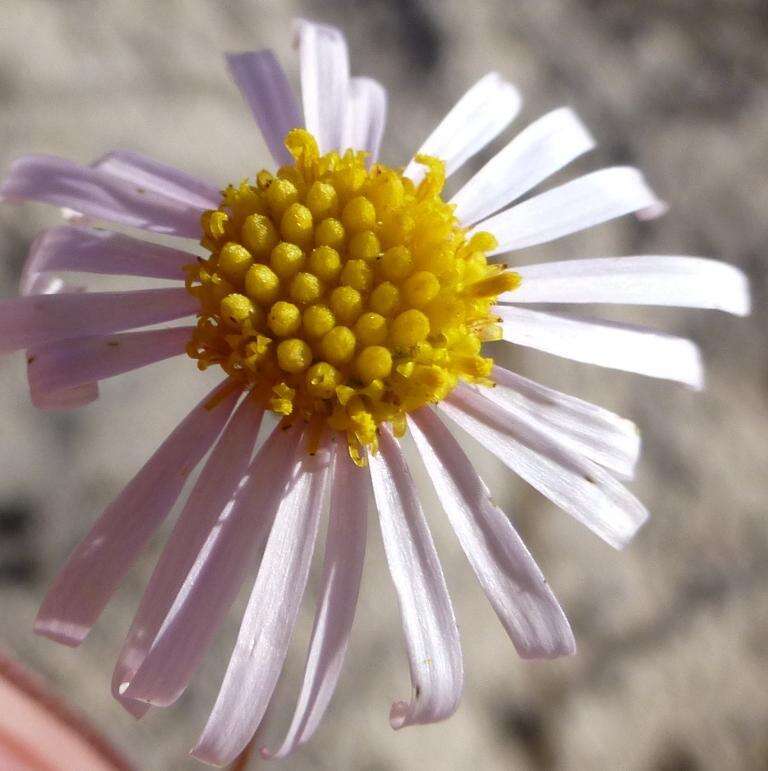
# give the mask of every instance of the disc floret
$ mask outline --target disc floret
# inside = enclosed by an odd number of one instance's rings
[[[225,188],[219,208],[202,215],[203,244],[211,256],[187,268],[187,288],[201,302],[197,325],[187,351],[201,369],[218,364],[240,388],[249,389],[266,407],[288,419],[298,417],[346,434],[352,458],[361,464],[365,448],[377,449],[376,426],[387,421],[401,435],[407,413],[445,398],[460,380],[488,384],[492,360],[481,355],[481,342],[499,338],[498,320],[490,311],[498,295],[519,285],[519,276],[487,261],[486,253],[496,245],[494,237],[482,231],[469,237],[440,195],[446,178],[441,160],[419,155],[428,172],[418,187],[398,170],[379,164],[366,168],[365,153],[350,150],[319,155],[316,140],[306,130],[294,129],[285,138],[295,163]]]

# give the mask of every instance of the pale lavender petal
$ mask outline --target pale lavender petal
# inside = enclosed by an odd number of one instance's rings
[[[329,452],[323,449],[314,457],[307,454],[305,447],[300,446],[294,458],[291,484],[280,505],[241,626],[236,645],[215,705],[204,730],[192,753],[199,760],[218,765],[232,762],[251,739],[262,720],[281,672],[306,585],[315,544],[326,484]]]
[[[195,207],[150,189],[140,187],[93,167],[83,166],[55,156],[24,156],[13,163],[8,175],[0,187],[0,198],[12,202],[32,200],[73,209],[91,217],[160,233],[197,239],[201,237],[200,217],[205,207]]]
[[[425,408],[411,414],[410,424],[417,447],[450,522],[483,589],[522,658],[550,658],[575,653],[575,642],[568,621],[539,568],[504,512],[492,502],[489,491],[456,440],[431,409]]]
[[[346,41],[340,30],[331,26],[298,19],[295,24],[295,43],[299,50],[304,121],[307,129],[316,138],[321,153],[341,149],[342,136],[349,84],[349,59]]]
[[[743,316],[750,312],[750,299],[748,281],[743,272],[734,266],[718,261],[696,257],[676,256],[630,256],[626,257],[610,257],[545,263],[515,268],[524,281],[515,291],[502,294],[499,298],[500,302],[519,303],[598,303],[652,305],[717,309]]]
[[[519,111],[522,101],[519,93],[513,85],[502,79],[498,73],[492,72],[482,78],[465,93],[423,143],[417,153],[436,157],[444,161],[446,166],[446,176],[449,176],[462,166],[464,162],[481,150],[505,129],[512,121]],[[425,175],[424,167],[412,159],[403,173],[418,184]]]
[[[609,321],[580,318],[564,314],[550,314],[507,305],[495,305],[492,311],[502,317],[502,327],[504,340],[577,361],[649,376],[677,381],[699,390],[703,387],[704,375],[698,348],[689,340],[642,327]]]
[[[231,418],[205,464],[163,551],[145,591],[140,605],[119,655],[112,682],[113,695],[133,713],[146,711],[148,705],[130,699],[122,695],[152,646],[185,581],[227,504],[233,499],[251,461],[251,457],[265,409],[252,398],[245,398]]]
[[[522,131],[471,178],[450,201],[456,206],[455,214],[462,225],[469,226],[503,208],[567,165],[576,158],[594,147],[594,140],[574,112],[568,108],[560,108],[543,116]]]
[[[213,512],[218,518],[188,574],[174,576],[174,585],[168,585],[158,600],[158,616],[163,609],[168,609],[162,626],[151,643],[151,647],[128,684],[120,683],[119,690],[125,698],[141,700],[158,706],[169,706],[182,694],[203,658],[251,568],[256,564],[294,471],[294,465],[291,461],[301,437],[301,429],[296,426],[288,430],[277,427],[258,452],[232,501]]]
[[[0,327],[3,331],[0,341],[0,354],[16,350],[71,338],[104,334],[169,321],[194,314],[199,308],[199,303],[185,288],[174,288],[115,292],[34,295],[0,300]]]
[[[175,327],[164,329],[57,341],[36,349],[34,354],[28,356],[28,377],[32,393],[43,397],[89,383],[108,378],[184,353],[187,344],[191,339],[195,327]]]
[[[386,91],[380,83],[369,78],[358,77],[350,79],[347,105],[347,111],[341,147],[365,151],[370,154],[368,160],[369,165],[377,160],[386,122],[387,102]]]
[[[20,283],[20,291],[22,295],[53,294],[82,291],[79,287],[68,286],[61,278],[47,273],[39,273],[43,268],[44,260],[40,254],[35,252],[35,245],[39,239],[35,240],[25,264]],[[90,382],[54,392],[37,393],[31,390],[31,400],[39,410],[69,410],[83,406],[98,399],[99,393],[98,382]],[[30,366],[37,360],[38,348],[32,347],[26,351],[28,379]]]
[[[277,751],[271,752],[262,747],[262,758],[284,758],[311,738],[320,723],[333,695],[343,665],[356,608],[364,560],[367,527],[366,522],[370,493],[368,473],[354,465],[345,451],[336,446],[328,530],[326,541],[324,568],[305,674],[295,713],[285,739]]]
[[[52,273],[60,271],[74,271],[101,274],[124,275],[184,280],[183,266],[195,263],[198,258],[192,254],[113,232],[70,226],[60,226],[45,231],[38,236],[33,243],[22,274],[21,290],[24,295],[39,287],[39,293],[44,293],[45,281],[49,281]]]
[[[142,548],[164,519],[177,499],[187,478],[214,442],[240,396],[226,381],[205,398],[172,433],[115,500],[108,506],[83,542],[75,549],[43,601],[35,623],[35,632],[68,645],[78,645],[85,637]]]
[[[173,167],[132,151],[112,151],[92,164],[93,167],[112,176],[123,180],[138,190],[152,191],[165,198],[174,200],[183,205],[200,210],[216,209],[221,203],[221,193],[216,187]]]
[[[643,505],[604,469],[553,439],[546,429],[533,420],[502,411],[474,390],[466,386],[458,388],[439,406],[449,418],[475,438],[506,465],[552,501],[614,547],[622,549],[649,516]]]
[[[274,160],[279,166],[292,163],[293,159],[284,144],[285,136],[290,130],[304,125],[296,99],[283,69],[272,51],[262,51],[227,54],[226,58],[231,74],[253,114]]]
[[[30,396],[33,404],[36,408],[46,411],[65,411],[78,408],[97,400],[99,395],[98,383],[92,382],[74,388],[51,392],[32,392]],[[34,356],[34,349],[29,349],[33,351],[27,356]]]
[[[638,170],[630,167],[614,167],[595,171],[535,196],[478,223],[469,234],[486,230],[496,237],[499,245],[489,254],[497,254],[549,242],[656,204],[658,200]]]
[[[483,396],[497,404],[503,409],[519,414],[520,411],[538,422],[560,442],[571,447],[581,454],[625,478],[631,478],[640,453],[640,435],[637,426],[630,421],[602,408],[534,382],[498,366],[494,366],[490,376],[496,385],[492,388],[478,387]]]
[[[398,444],[388,429],[382,427],[378,454],[369,457],[370,471],[386,556],[399,602],[409,661],[413,692],[410,703],[398,700],[392,704],[389,722],[395,730],[410,725],[435,722],[449,717],[458,707],[463,685],[463,669],[459,635],[452,606],[439,561],[419,499],[417,490]]]

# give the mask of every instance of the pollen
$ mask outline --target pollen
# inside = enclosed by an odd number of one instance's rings
[[[305,259],[304,253],[300,247],[295,244],[288,242],[282,242],[276,245],[271,253],[269,263],[274,273],[282,279],[286,279],[291,277],[297,273],[303,266]]]
[[[218,364],[235,386],[244,389],[285,421],[306,420],[318,429],[343,434],[353,460],[362,466],[366,450],[377,451],[377,427],[388,422],[399,435],[405,430],[407,413],[444,399],[460,381],[489,384],[493,360],[481,355],[482,343],[499,338],[498,318],[491,311],[498,295],[517,288],[521,277],[485,257],[497,244],[488,232],[468,236],[441,195],[445,176],[441,160],[424,156],[416,159],[426,167],[425,177],[417,186],[399,171],[377,163],[367,168],[365,153],[349,150],[320,155],[314,138],[302,128],[290,131],[284,142],[295,161],[273,173],[265,171],[223,190],[220,208],[202,214],[201,243],[210,255],[186,267],[188,291],[199,300],[198,322],[186,350],[202,370]]]
[[[282,341],[277,347],[277,359],[279,367],[287,373],[298,373],[303,371],[309,366],[312,361],[313,355],[312,350],[306,341],[298,338],[292,338]]]
[[[296,305],[282,300],[275,303],[270,310],[268,316],[268,325],[271,331],[279,337],[286,337],[294,334],[298,332],[301,326],[301,313]]]
[[[323,284],[316,274],[308,272],[300,272],[293,278],[288,287],[290,297],[297,303],[301,305],[307,305],[316,301],[323,295]]]
[[[309,268],[320,280],[330,284],[335,282],[341,270],[342,263],[340,254],[333,248],[325,244],[314,249],[311,254],[309,260]]]
[[[219,267],[223,276],[230,281],[237,283],[243,280],[246,273],[253,262],[253,258],[248,250],[240,244],[233,242],[228,242],[222,248],[219,261]]]

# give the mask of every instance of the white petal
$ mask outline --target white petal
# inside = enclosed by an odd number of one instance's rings
[[[379,452],[368,459],[387,561],[399,602],[409,660],[413,692],[411,702],[398,701],[393,703],[390,713],[390,723],[395,730],[409,725],[435,722],[449,717],[458,706],[463,684],[463,669],[458,630],[443,574],[419,500],[416,488],[398,444],[387,428],[382,428],[380,438]]]
[[[376,81],[369,78],[357,77],[350,80],[341,149],[363,150],[370,153],[369,164],[377,160],[386,122],[387,94],[382,85]]]
[[[229,417],[240,395],[237,391],[227,393],[229,383],[225,382],[204,398],[169,436],[120,493],[106,508],[83,541],[76,547],[45,597],[35,621],[35,632],[67,645],[75,646],[81,643],[147,542],[170,512],[181,492],[186,480],[213,444]],[[222,399],[212,407],[210,402],[218,397]]]
[[[151,158],[132,151],[123,151],[119,150],[110,152],[93,163],[92,167],[111,176],[122,180],[135,187],[154,192],[161,196],[178,201],[180,204],[203,210],[217,208],[221,199],[220,192],[216,187],[178,169]]]
[[[266,143],[277,165],[291,164],[294,160],[284,145],[285,135],[293,128],[301,127],[303,123],[297,103],[283,68],[271,50],[233,54],[227,54],[226,58],[229,69],[246,102],[250,108],[259,126]]]
[[[492,503],[489,491],[456,440],[431,409],[426,408],[411,414],[410,425],[417,447],[450,522],[488,598],[520,655],[525,658],[551,658],[575,652],[575,641],[566,617],[537,565],[504,512]]]
[[[181,280],[184,275],[184,265],[195,263],[196,255],[154,243],[101,229],[76,227],[67,225],[44,230],[34,240],[22,273],[20,288],[22,294],[49,293],[52,287],[49,282],[60,272],[88,272],[100,274],[125,275]]]
[[[420,147],[418,153],[437,157],[446,163],[446,176],[450,176],[467,160],[481,150],[505,129],[518,113],[521,105],[521,98],[516,88],[501,78],[498,73],[492,72],[482,78],[464,94]],[[418,184],[424,176],[424,167],[412,160],[403,173]]]
[[[329,459],[327,449],[311,458],[302,444],[295,457],[292,484],[282,501],[270,534],[256,581],[247,606],[233,654],[216,702],[202,735],[192,753],[197,759],[217,765],[233,762],[253,736],[262,720],[281,672],[306,585],[317,534]]]
[[[657,199],[638,170],[628,167],[612,167],[590,173],[533,197],[477,224],[471,233],[487,230],[497,238],[499,245],[491,254],[495,254],[549,242],[610,220],[658,204]]]
[[[600,407],[541,385],[495,365],[490,376],[496,384],[493,388],[479,388],[480,392],[503,409],[517,414],[521,413],[538,422],[560,442],[571,447],[579,453],[625,478],[631,478],[640,452],[640,434],[634,423]]]
[[[69,293],[83,291],[85,287],[69,284],[49,270],[56,260],[45,246],[49,242],[46,236],[51,230],[39,234],[31,246],[22,271],[19,289],[21,295]],[[52,391],[48,389],[40,390],[34,388],[30,383],[30,396],[34,405],[42,410],[64,410],[77,408],[96,400],[99,395],[99,387],[97,382],[92,381],[74,387]],[[29,348],[26,352],[28,381],[30,377],[32,367],[39,359],[41,349]]]
[[[520,288],[500,296],[501,302],[520,303],[609,303],[689,307],[717,309],[743,316],[749,314],[750,304],[748,281],[742,271],[732,265],[704,258],[681,256],[632,256],[628,257],[610,257],[545,263],[515,268],[523,280]]]
[[[464,387],[455,390],[440,406],[447,416],[481,443],[506,465],[553,502],[613,546],[621,549],[649,516],[642,504],[602,468],[553,440],[542,426],[498,410],[495,405],[470,388]]]
[[[606,321],[581,319],[564,314],[551,314],[510,306],[496,305],[492,310],[502,318],[503,336],[506,341],[537,349],[573,360],[650,376],[682,382],[696,389],[703,388],[703,370],[698,348],[689,340],[641,327]]]
[[[367,525],[367,512],[370,495],[368,474],[354,465],[345,451],[337,445],[332,487],[330,512],[323,574],[311,642],[301,691],[291,725],[280,748],[274,754],[262,748],[262,757],[284,758],[312,737],[324,715],[335,689],[343,664],[355,613],[364,560]]]
[[[346,41],[340,30],[332,26],[313,23],[305,20],[299,20],[295,23],[296,41],[300,56],[302,99],[306,129],[317,139],[321,153],[340,149],[349,87],[349,61]]]
[[[258,564],[284,494],[288,489],[297,464],[291,462],[303,433],[302,426],[296,424],[288,430],[276,426],[259,449],[231,499],[222,507],[212,505],[207,513],[215,520],[201,547],[197,549],[201,533],[193,534],[190,527],[180,519],[159,564],[175,557],[183,547],[188,549],[193,564],[187,563],[175,572],[158,567],[165,579],[152,579],[145,592],[146,600],[156,606],[152,614],[162,625],[147,627],[142,634],[148,634],[151,647],[126,662],[126,678],[116,671],[115,684],[122,696],[162,707],[171,705],[182,695],[209,648],[249,572]]]
[[[594,140],[575,113],[570,108],[560,108],[543,116],[521,132],[464,185],[451,201],[456,207],[455,214],[461,224],[467,227],[503,208],[567,165],[576,158],[594,147]]]
[[[167,541],[142,597],[141,602],[119,655],[113,675],[112,693],[133,715],[139,715],[149,710],[149,704],[137,701],[125,695],[131,680],[145,661],[168,615],[212,532],[216,529],[220,515],[234,497],[238,486],[245,475],[265,410],[251,398],[245,398],[236,410],[207,459]],[[164,660],[163,673],[183,665],[181,656],[173,655]],[[207,608],[204,612],[207,625],[215,624]],[[186,641],[191,641],[192,635],[187,627]]]

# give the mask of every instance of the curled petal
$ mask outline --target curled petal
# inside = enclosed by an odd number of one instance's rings
[[[124,179],[94,167],[82,166],[62,158],[42,156],[23,156],[12,164],[9,174],[0,187],[0,197],[8,201],[33,200],[71,209],[91,217],[155,232],[197,239],[201,237],[200,216],[206,207],[192,206],[156,190],[133,184]]]
[[[281,503],[266,546],[262,562],[241,626],[236,645],[215,705],[204,731],[192,753],[199,760],[220,765],[233,761],[251,739],[262,720],[281,672],[307,581],[317,533],[329,462],[328,451],[322,450],[312,458],[302,445],[294,457],[291,484]]]
[[[171,434],[114,501],[105,510],[88,535],[73,552],[46,596],[36,618],[34,631],[64,644],[76,646],[83,640],[143,547],[167,515],[177,499],[187,478],[211,446],[227,420],[239,396],[226,382],[206,397]]]
[[[218,207],[221,197],[219,189],[180,170],[133,151],[112,151],[92,164],[95,169],[125,181],[135,188],[156,193],[160,196],[172,200],[196,210],[214,209]]]
[[[284,758],[311,738],[318,726],[329,704],[342,669],[356,608],[365,552],[367,510],[370,494],[368,477],[352,463],[347,454],[337,448],[335,455],[328,530],[323,574],[310,646],[301,691],[293,718],[286,736],[278,750],[273,753],[262,747],[262,758]]]
[[[557,505],[614,547],[622,549],[648,517],[648,512],[634,496],[601,467],[554,440],[543,427],[525,416],[503,412],[470,387],[456,389],[439,407],[455,423],[474,437],[505,464]]]
[[[575,653],[575,641],[566,617],[537,565],[504,512],[493,504],[488,490],[457,441],[431,409],[425,408],[412,413],[410,423],[416,444],[442,505],[483,589],[520,655],[525,658],[550,658]]]
[[[183,280],[184,276],[183,266],[195,262],[195,255],[113,232],[72,226],[59,226],[42,232],[34,241],[23,272],[20,286],[23,294],[33,293],[45,293],[42,283],[50,280],[50,274],[65,271],[78,271],[102,274],[124,275]]]
[[[155,585],[156,594],[146,600],[154,605],[153,618],[164,616],[162,626],[156,634],[149,650],[137,664],[133,677],[115,685],[125,699],[139,700],[158,706],[167,706],[175,702],[184,691],[206,652],[250,569],[256,564],[272,527],[275,515],[294,471],[294,465],[285,461],[294,455],[301,433],[297,428],[285,431],[277,427],[259,450],[232,501],[215,510],[216,521],[188,572],[171,573],[164,568]],[[175,559],[186,543],[187,524],[174,537],[174,546],[167,559]]]
[[[149,706],[124,696],[126,688],[146,657],[194,565],[227,505],[234,497],[248,467],[259,430],[264,410],[254,399],[246,398],[234,413],[205,464],[170,536],[145,591],[140,605],[119,655],[112,682],[113,695],[135,714],[143,713]]]
[[[390,713],[390,723],[395,730],[409,725],[435,722],[449,717],[458,706],[463,686],[463,668],[458,629],[440,564],[418,497],[416,488],[398,444],[388,429],[382,428],[380,438],[379,453],[369,457],[370,471],[386,556],[399,602],[409,660],[413,692],[411,702],[398,701],[393,704]]]
[[[640,453],[641,444],[639,430],[634,423],[598,406],[539,384],[495,365],[490,375],[496,386],[492,388],[480,388],[482,395],[505,410],[518,414],[522,412],[540,424],[558,441],[570,446],[579,453],[625,478],[631,478]]]
[[[80,287],[69,286],[57,276],[44,272],[45,256],[35,251],[35,245],[41,239],[36,239],[24,266],[20,283],[20,294],[24,296],[45,294],[74,293],[81,291]],[[39,410],[67,410],[81,407],[98,399],[99,389],[97,382],[84,382],[79,385],[55,391],[37,391],[31,388],[31,400]],[[26,351],[28,380],[31,366],[37,359],[40,348],[32,347]]]

